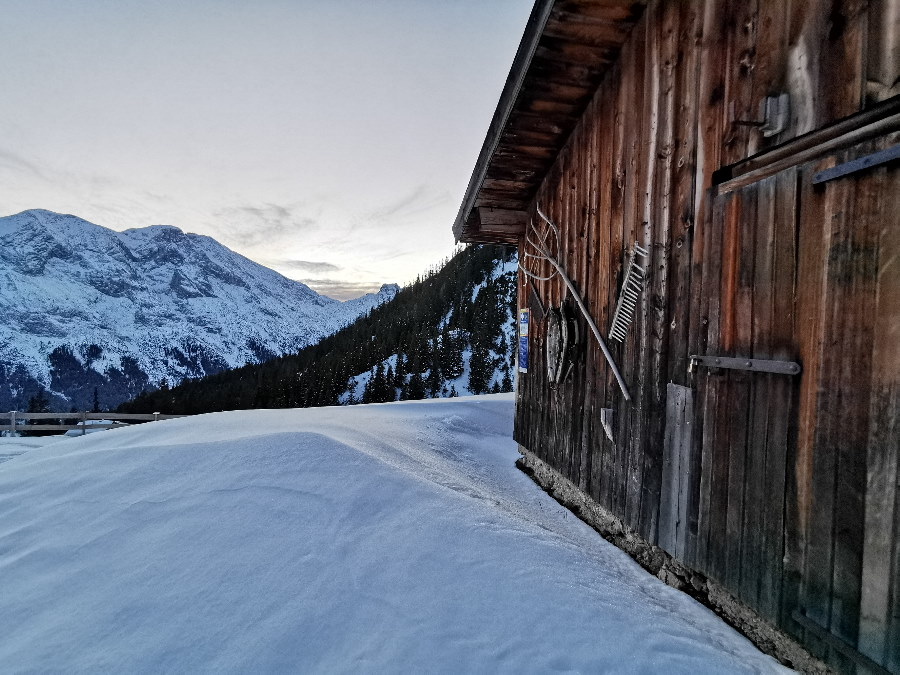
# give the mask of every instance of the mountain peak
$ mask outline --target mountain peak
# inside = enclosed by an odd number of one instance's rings
[[[238,254],[209,237],[190,234],[171,224],[115,231],[73,216],[35,209],[0,219],[0,309],[9,320],[0,323],[0,409],[20,409],[40,386],[51,392],[52,404],[58,410],[89,406],[96,386],[102,407],[112,407],[163,380],[175,382],[293,352],[330,334],[394,295],[390,288],[359,303],[344,304],[319,295],[312,290]]]
[[[392,297],[396,295],[400,291],[400,286],[395,283],[384,283],[380,288],[377,294],[380,295]]]

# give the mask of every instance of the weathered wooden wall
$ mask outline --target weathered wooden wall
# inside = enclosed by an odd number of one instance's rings
[[[530,206],[542,208],[562,229],[560,259],[604,333],[609,326],[628,251],[635,240],[651,250],[648,280],[626,343],[609,343],[635,399],[627,404],[590,333],[570,377],[554,392],[546,381],[542,322],[532,321],[530,371],[520,378],[515,437],[650,542],[664,544],[676,557],[723,584],[750,607],[840,669],[853,670],[857,651],[889,671],[900,672],[900,502],[897,489],[900,424],[900,174],[896,162],[816,185],[812,177],[822,169],[898,144],[899,107],[882,73],[892,65],[870,55],[883,31],[884,3],[783,1],[651,2]],[[804,366],[800,376],[688,367],[693,353],[797,361]],[[778,91],[791,94],[789,127],[771,139],[743,121],[758,120],[760,100]],[[877,131],[860,138],[838,131],[817,140],[815,134],[851,116],[850,130],[868,125],[867,111],[892,106]],[[543,306],[559,305],[567,293],[558,279],[534,284]],[[776,163],[761,152],[812,131],[812,140]],[[600,408],[613,408],[614,439],[608,439],[600,423]],[[528,284],[520,277],[520,304],[527,306]]]

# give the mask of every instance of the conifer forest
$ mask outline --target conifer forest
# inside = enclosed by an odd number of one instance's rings
[[[192,414],[237,409],[309,407],[428,398],[507,391],[512,391],[515,360],[515,248],[497,245],[474,245],[465,248],[403,289],[393,298],[322,341],[291,354],[198,379],[187,379],[174,386],[164,381],[154,390],[145,392],[118,407],[121,412],[158,412],[166,414]]]

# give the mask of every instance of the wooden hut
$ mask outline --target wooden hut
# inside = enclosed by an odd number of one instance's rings
[[[520,248],[519,300],[523,323],[515,432],[526,466],[545,486],[660,577],[702,599],[783,661],[808,669],[820,662],[847,672],[900,672],[900,450],[900,52],[900,0],[651,0],[537,0],[457,217],[453,233],[462,242],[504,242]]]

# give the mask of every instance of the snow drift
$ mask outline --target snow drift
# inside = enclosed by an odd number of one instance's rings
[[[513,397],[501,395],[349,407],[221,413],[154,423],[26,448],[29,439],[0,439],[3,458],[24,451],[0,465],[0,616],[4,616],[0,658],[3,671],[224,671],[635,672],[754,672],[778,670],[778,665],[688,597],[662,584],[558,505],[512,465],[517,455],[511,432]]]

